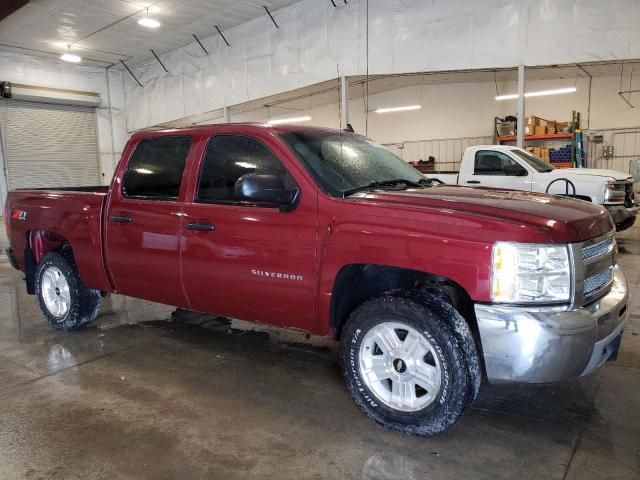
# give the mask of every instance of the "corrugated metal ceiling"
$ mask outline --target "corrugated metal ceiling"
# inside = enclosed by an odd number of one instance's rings
[[[67,44],[73,44],[73,51],[84,58],[83,63],[103,66],[125,60],[136,62],[152,56],[151,48],[160,54],[194,42],[193,34],[203,38],[216,34],[215,25],[219,26],[223,31],[261,16],[268,22],[265,5],[272,13],[299,0],[263,0],[257,1],[235,0],[158,0],[145,1],[115,0],[33,0],[0,22],[0,49],[4,50],[58,57],[64,52]],[[150,8],[149,15],[163,24],[155,30],[143,27],[136,22],[144,15],[146,6]]]

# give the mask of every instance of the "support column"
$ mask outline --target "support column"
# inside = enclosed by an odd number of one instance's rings
[[[518,120],[517,131],[517,146],[524,149],[525,123],[525,66],[521,64],[518,68],[518,89],[517,110],[518,108],[517,116]]]
[[[231,121],[231,113],[230,108],[229,106],[225,106],[223,112],[224,110],[224,122],[226,123],[230,123]]]
[[[349,109],[348,84],[348,80],[346,76],[340,76],[340,115],[341,113],[340,122],[340,128],[343,130],[347,128],[347,124],[350,122],[349,115]]]

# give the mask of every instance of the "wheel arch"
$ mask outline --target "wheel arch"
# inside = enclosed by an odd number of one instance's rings
[[[330,307],[330,325],[336,339],[340,339],[341,332],[348,319],[350,313],[358,306],[368,299],[392,290],[403,289],[414,289],[433,292],[434,295],[444,295],[447,301],[452,304],[468,323],[473,334],[478,351],[482,352],[478,326],[472,299],[463,287],[451,279],[427,272],[398,267],[374,264],[348,264],[341,268],[336,277],[332,289]]]
[[[45,254],[63,249],[69,249],[73,257],[73,250],[70,241],[64,236],[56,232],[48,230],[30,230],[27,234],[25,253],[24,257],[26,282],[27,286],[27,293],[31,295],[35,294],[35,274],[37,266]]]

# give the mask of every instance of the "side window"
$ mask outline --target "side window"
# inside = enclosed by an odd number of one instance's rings
[[[235,195],[235,185],[239,178],[248,173],[273,174],[280,176],[286,188],[295,187],[295,183],[276,156],[264,145],[259,141],[250,137],[238,135],[217,135],[209,139],[201,172],[197,197],[197,201],[212,202],[242,202],[243,200]]]
[[[124,196],[130,198],[140,198],[162,200],[174,200],[178,198],[185,163],[191,144],[191,137],[185,136],[178,136],[174,137],[162,137],[144,140],[138,144],[130,159],[128,167],[124,176],[122,191]]]
[[[509,176],[522,176],[527,174],[527,171],[513,159],[501,152],[489,150],[479,151],[475,154],[474,170],[474,175]]]

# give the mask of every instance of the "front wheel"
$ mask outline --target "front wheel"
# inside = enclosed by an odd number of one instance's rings
[[[426,436],[444,431],[458,419],[467,405],[470,393],[474,387],[464,348],[460,344],[449,319],[441,317],[441,311],[431,309],[419,302],[402,296],[385,295],[365,302],[352,313],[343,333],[342,344],[342,358],[343,372],[349,390],[357,405],[373,420],[390,429],[407,433]]]
[[[98,314],[100,305],[100,291],[86,288],[80,278],[71,252],[62,250],[45,254],[37,266],[35,278],[35,288],[41,309],[51,326],[59,330],[73,330],[81,328],[95,320]]]

